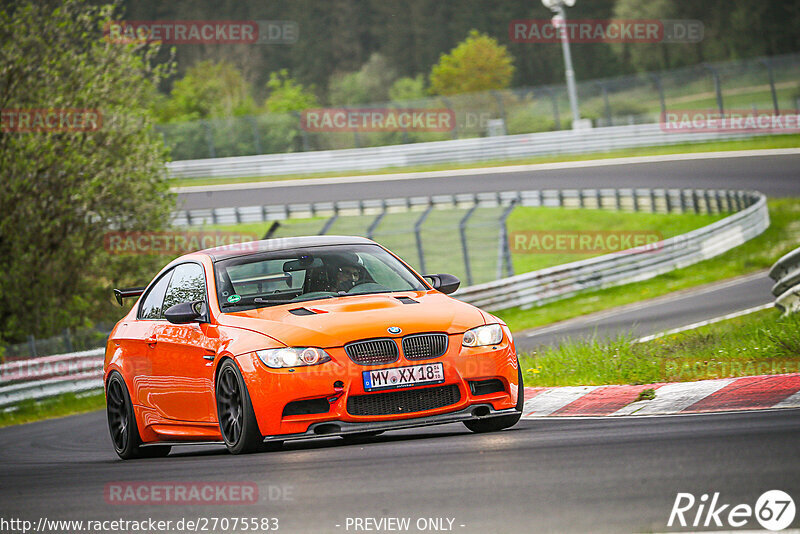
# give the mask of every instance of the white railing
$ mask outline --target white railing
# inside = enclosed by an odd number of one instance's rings
[[[270,176],[327,172],[369,171],[393,167],[404,167],[445,163],[467,163],[496,160],[510,160],[537,156],[605,152],[619,149],[745,138],[759,135],[754,132],[712,132],[702,133],[665,131],[660,124],[637,124],[633,125],[500,136],[351,149],[175,161],[166,165],[171,178],[218,178]]]
[[[0,364],[0,407],[12,405],[27,399],[39,399],[67,393],[77,393],[90,390],[103,389],[103,356],[106,349],[100,348],[87,351],[14,361]]]
[[[773,287],[772,292],[776,299],[776,306],[786,314],[794,313],[800,310],[800,248],[798,248],[779,259],[770,270],[769,275],[776,282]]]
[[[465,288],[453,296],[490,311],[516,307],[532,307],[572,296],[587,289],[599,289],[643,280],[711,258],[733,248],[762,233],[770,225],[765,196],[757,192],[735,192],[735,197],[744,209],[712,224],[685,234],[664,240],[661,248],[655,252],[629,253],[614,253],[510,277]],[[715,202],[704,195],[698,196],[695,190],[691,196],[693,202],[702,199],[702,203]]]

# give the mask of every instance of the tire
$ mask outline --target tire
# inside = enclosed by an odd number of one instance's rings
[[[502,430],[513,426],[520,420],[524,404],[524,387],[521,367],[518,360],[518,377],[519,391],[518,400],[515,408],[519,413],[491,418],[466,421],[463,423],[469,430],[476,433],[493,432]]]
[[[158,445],[143,447],[140,436],[129,393],[120,372],[114,371],[110,374],[107,384],[106,391],[107,419],[111,438],[115,451],[121,459],[126,460],[137,458],[144,458],[163,457],[169,454],[171,447]]]
[[[231,454],[246,454],[268,449],[263,442],[263,437],[260,433],[248,391],[238,368],[232,360],[228,359],[221,364],[216,383],[215,394],[220,431],[226,446]]]

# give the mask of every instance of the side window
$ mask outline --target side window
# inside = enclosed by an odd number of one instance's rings
[[[165,311],[175,304],[200,300],[206,301],[206,289],[204,273],[202,266],[194,263],[185,263],[176,267],[165,296],[163,309]]]
[[[164,317],[163,313],[164,309],[162,305],[163,304],[166,291],[171,278],[173,276],[174,270],[167,273],[158,280],[147,293],[141,306],[139,317],[141,319],[160,319]]]

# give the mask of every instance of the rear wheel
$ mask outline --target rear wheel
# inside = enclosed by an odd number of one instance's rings
[[[227,360],[221,364],[216,386],[216,399],[218,420],[222,436],[228,450],[233,454],[239,454],[255,452],[269,448],[263,444],[263,437],[260,433],[246,386],[236,364],[231,360]]]
[[[130,397],[122,376],[117,372],[113,370],[108,379],[106,395],[108,424],[113,446],[118,455],[123,459],[162,457],[169,454],[171,447],[155,445],[143,447],[139,433]]]
[[[524,387],[521,367],[518,360],[518,379],[519,389],[518,400],[515,408],[520,413],[490,418],[465,421],[464,425],[473,432],[480,433],[497,431],[514,426],[520,420],[522,411],[524,406]]]

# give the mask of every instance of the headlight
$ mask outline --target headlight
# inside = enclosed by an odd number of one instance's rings
[[[257,357],[267,366],[271,368],[281,368],[307,366],[317,365],[331,360],[330,356],[323,349],[310,347],[289,348],[269,349],[256,351]]]
[[[499,344],[503,338],[503,332],[502,327],[498,324],[492,324],[478,327],[469,330],[464,333],[462,344],[464,346],[473,347]]]

